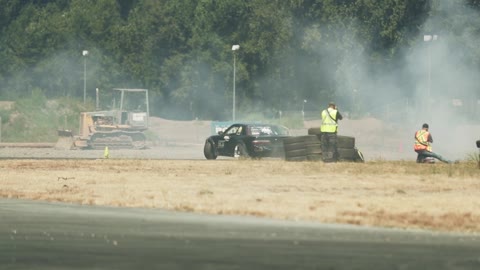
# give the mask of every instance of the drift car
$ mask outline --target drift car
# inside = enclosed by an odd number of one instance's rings
[[[283,143],[283,139],[289,136],[289,132],[287,128],[282,126],[270,124],[260,124],[256,123],[252,124],[238,123],[230,126],[222,132],[217,135],[210,136],[206,139],[204,149],[204,156],[208,159],[215,159],[219,156],[223,156],[239,158],[251,158],[274,157],[283,157],[284,153]]]

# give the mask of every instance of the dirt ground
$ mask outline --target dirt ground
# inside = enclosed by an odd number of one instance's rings
[[[108,205],[122,207],[145,207],[216,214],[247,215],[280,219],[363,225],[476,233],[480,233],[480,172],[473,163],[446,165],[442,164],[424,165],[411,162],[383,162],[326,164],[319,162],[289,162],[281,160],[141,160],[99,159],[95,160],[4,160],[0,162],[0,197],[65,202],[92,205]]]
[[[205,160],[202,153],[204,139],[211,134],[211,122],[194,121],[188,122],[178,122],[153,118],[151,131],[158,135],[149,150],[110,150],[110,159],[103,159],[103,151],[91,151],[19,148],[0,148],[0,197],[66,202],[93,205],[108,205],[122,207],[145,207],[216,214],[247,215],[280,219],[313,221],[318,222],[475,233],[480,233],[480,172],[475,162],[462,160],[461,164],[415,164],[415,155],[405,137],[405,145],[401,136],[380,140],[367,131],[355,133],[357,147],[363,151],[367,159],[365,164],[351,163],[326,164],[319,162],[289,162],[279,159],[251,160],[237,160],[226,158],[210,161]],[[345,135],[361,129],[355,125],[366,126],[352,121],[344,125]],[[293,135],[305,135],[308,127],[317,126],[317,122],[308,122],[303,130],[292,130]],[[371,124],[377,130],[384,128],[380,122],[370,118]],[[89,158],[92,160],[67,160],[67,158]]]

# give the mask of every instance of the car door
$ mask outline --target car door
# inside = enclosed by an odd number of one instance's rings
[[[238,127],[236,125],[232,125],[226,129],[220,134],[219,133],[219,138],[217,144],[217,150],[219,154],[220,155],[224,156],[228,156],[229,154],[229,150],[228,150],[230,142],[231,134],[235,132]]]
[[[222,151],[222,154],[228,156],[233,156],[234,150],[237,143],[240,137],[241,135],[242,137],[243,126],[238,124],[235,124],[230,127],[226,130],[225,131],[222,136],[223,136],[219,141],[219,150],[221,147]]]

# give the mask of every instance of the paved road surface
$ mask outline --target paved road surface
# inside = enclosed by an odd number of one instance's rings
[[[203,152],[203,144],[184,144],[186,145],[156,146],[146,150],[128,149],[110,149],[109,154],[110,158],[115,159],[205,159]],[[0,148],[0,159],[66,159],[70,158],[89,159],[99,159],[104,158],[104,150],[60,150],[52,148]]]
[[[214,269],[397,269],[480,269],[480,236],[445,234],[379,229],[280,221],[243,217],[228,217],[170,212],[152,209],[129,209],[85,206],[20,200],[0,199],[0,269]]]

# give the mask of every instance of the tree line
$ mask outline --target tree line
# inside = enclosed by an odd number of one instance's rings
[[[464,42],[480,35],[480,25],[474,16],[480,7],[480,0],[440,0],[225,0],[42,0],[0,0],[0,100],[15,100],[39,91],[48,98],[68,97],[82,99],[84,94],[84,84],[89,101],[95,98],[95,88],[105,91],[117,87],[146,88],[150,91],[152,114],[181,119],[229,119],[231,115],[234,83],[236,90],[236,108],[241,112],[275,112],[320,107],[331,100],[365,112],[366,108],[359,105],[374,97],[393,98],[400,96],[414,99],[416,80],[411,80],[412,70],[404,68],[406,59],[412,48],[422,43],[422,35],[428,31],[450,36],[463,34],[456,40],[464,47],[459,59],[477,70],[480,63],[480,50],[472,43]],[[387,84],[402,85],[387,93],[373,83],[392,73],[396,75]],[[455,19],[449,21],[443,16],[447,13]],[[232,52],[232,45],[240,45],[239,49]],[[473,13],[450,11],[466,9]],[[357,88],[362,96],[354,97]],[[364,80],[365,76],[369,78],[368,88]]]

